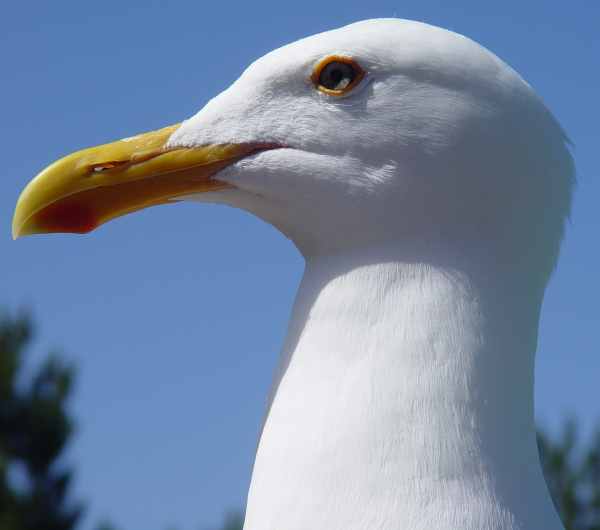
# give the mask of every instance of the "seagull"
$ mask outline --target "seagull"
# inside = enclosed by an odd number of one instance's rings
[[[294,42],[259,58],[229,87],[183,123],[71,154],[49,166],[25,187],[14,214],[13,236],[55,232],[85,233],[114,218],[153,205],[184,201],[220,203],[247,210],[276,227],[296,245],[306,262],[257,447],[246,511],[244,530],[563,530],[541,473],[534,423],[534,362],[540,312],[545,288],[556,264],[571,203],[575,171],[568,138],[532,88],[500,58],[464,36],[423,23],[397,19],[366,20]]]

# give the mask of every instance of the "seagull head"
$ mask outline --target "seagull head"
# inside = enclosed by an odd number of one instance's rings
[[[573,165],[564,133],[533,90],[513,69],[480,45],[456,33],[418,22],[392,19],[363,21],[294,42],[257,59],[230,87],[207,103],[197,114],[182,123],[69,155],[43,170],[21,194],[14,217],[13,236],[52,232],[88,232],[108,220],[153,205],[186,200],[224,203],[248,210],[283,231],[307,257],[384,244],[407,247],[440,245],[493,256],[495,260],[528,264],[548,275],[554,265],[571,199]]]

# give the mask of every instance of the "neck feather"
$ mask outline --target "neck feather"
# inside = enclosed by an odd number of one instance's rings
[[[533,412],[534,357],[541,296],[514,272],[477,259],[439,259],[425,253],[417,260],[387,249],[370,249],[366,252],[309,259],[295,305],[279,371],[257,453],[249,497],[245,530],[556,530],[562,529],[546,490],[537,453]]]

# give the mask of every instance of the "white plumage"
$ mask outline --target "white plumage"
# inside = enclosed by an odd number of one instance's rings
[[[171,145],[267,140],[291,146],[246,158],[218,175],[238,188],[196,197],[245,208],[276,226],[292,239],[306,258],[306,270],[297,298],[256,457],[244,530],[557,530],[562,528],[545,486],[538,459],[533,416],[533,375],[539,313],[545,286],[556,260],[571,199],[573,165],[563,132],[527,83],[493,54],[465,37],[424,24],[400,20],[371,20],[314,36],[276,50],[256,62],[229,88],[188,121],[170,138]],[[314,63],[330,53],[353,56],[369,74],[346,98],[331,98],[303,81]]]
[[[173,199],[220,202],[248,210],[277,227],[293,241],[306,259],[306,269],[297,297],[257,451],[244,530],[562,530],[544,482],[538,458],[533,417],[533,377],[539,315],[545,287],[556,262],[571,199],[575,171],[563,131],[526,82],[497,57],[464,36],[420,23],[393,19],[365,21],[290,44],[256,61],[233,85],[183,124],[70,155],[48,167],[23,191],[14,216],[14,235],[60,231],[85,232],[119,215]]]

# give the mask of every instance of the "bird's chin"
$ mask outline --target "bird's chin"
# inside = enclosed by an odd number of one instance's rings
[[[215,180],[229,184],[228,188],[178,197],[173,200],[225,205],[243,210],[255,216],[275,228],[298,245],[298,237],[296,207],[296,196],[290,194],[290,176],[299,188],[303,180],[294,174],[298,167],[298,158],[303,156],[303,152],[295,149],[287,148],[278,149],[260,152],[247,157],[225,168],[215,175]]]
[[[246,208],[246,203],[253,203],[257,201],[268,201],[276,198],[277,194],[274,183],[277,179],[276,174],[284,172],[289,163],[290,154],[298,151],[287,147],[275,149],[257,152],[238,161],[224,168],[213,176],[214,180],[230,185],[226,188],[207,192],[195,193],[183,196],[175,197],[173,201],[190,201],[208,203],[219,203]]]

